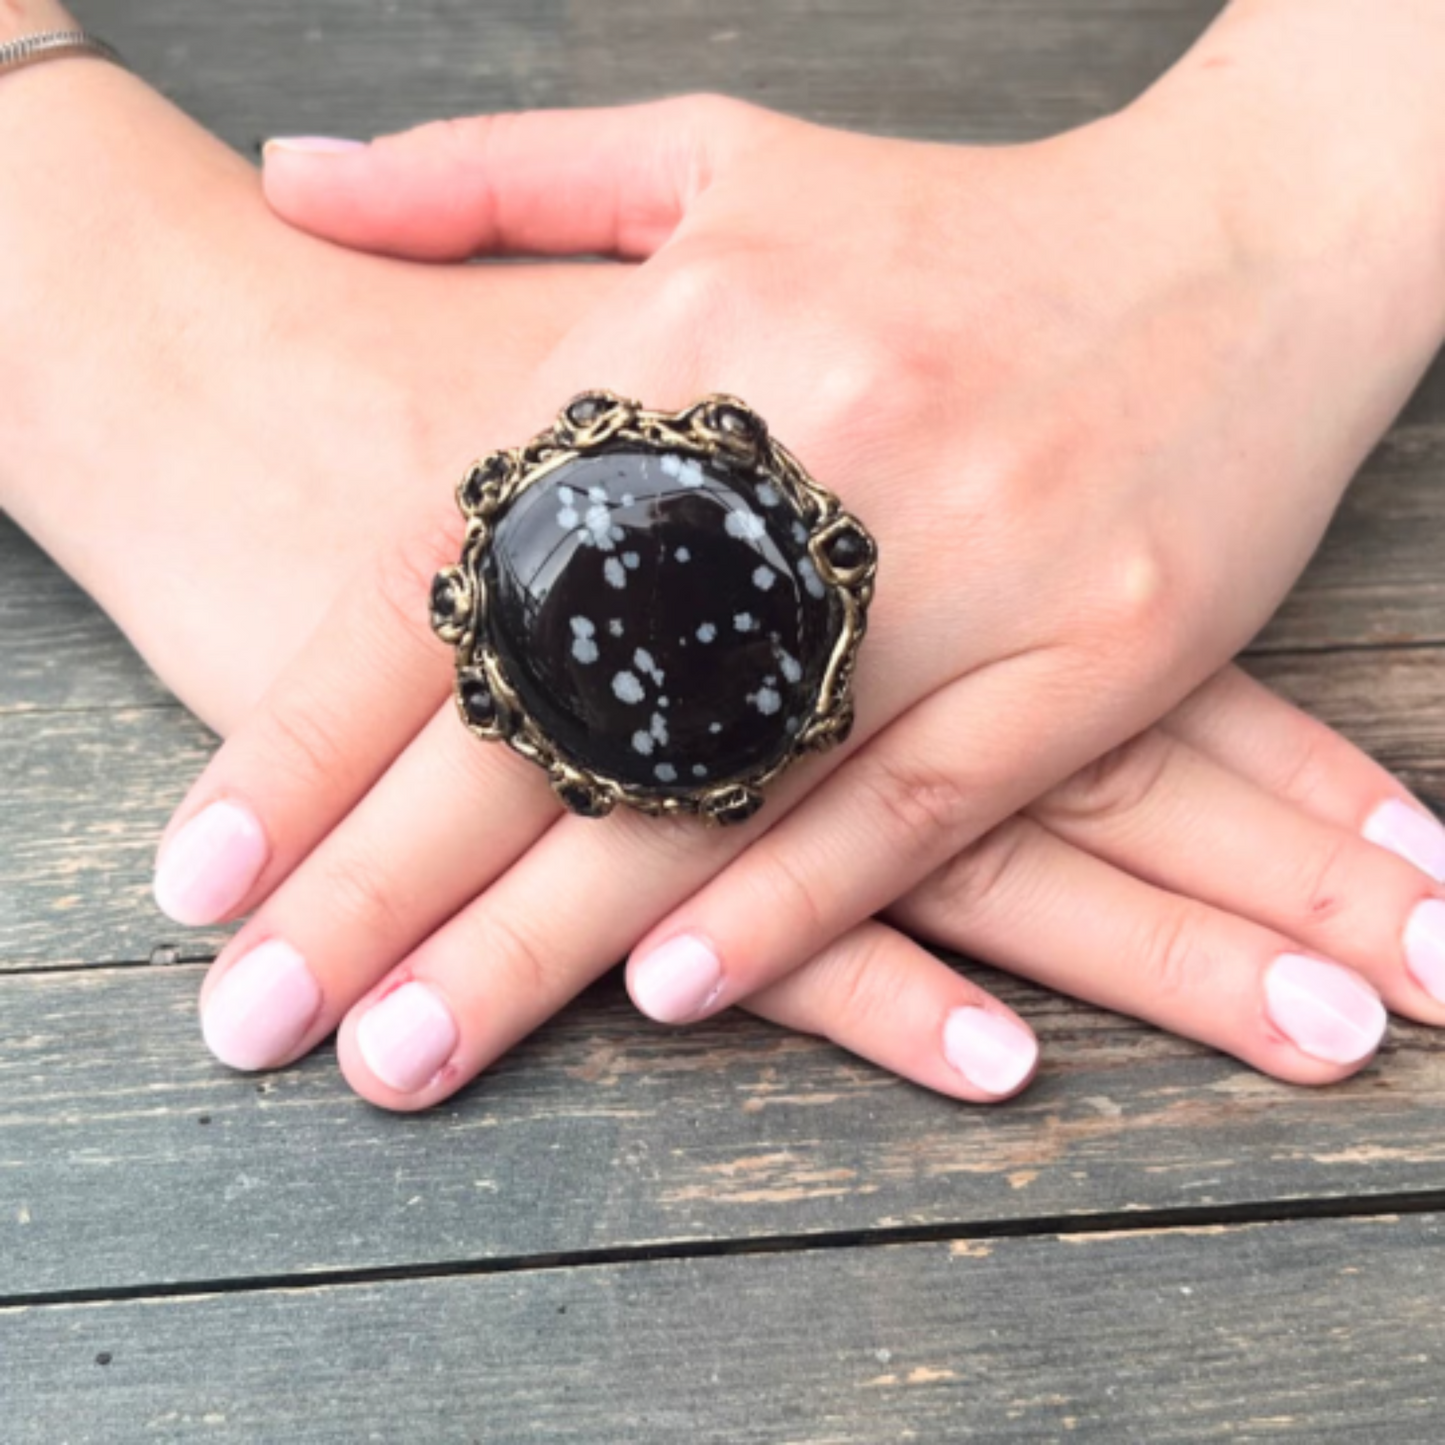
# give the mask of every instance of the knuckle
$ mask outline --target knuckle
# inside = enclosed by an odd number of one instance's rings
[[[1022,820],[1015,817],[956,854],[932,876],[925,887],[946,909],[951,919],[967,919],[997,907],[1008,895],[1025,862],[1032,829]]]
[[[765,895],[764,907],[776,916],[786,919],[799,935],[808,937],[825,936],[829,913],[813,869],[807,864],[807,855],[794,850],[785,853],[775,850],[757,872],[759,890]]]
[[[549,950],[513,917],[494,912],[485,918],[483,931],[489,976],[506,982],[497,985],[509,995],[528,1000],[539,1014],[549,1012],[574,994],[585,980],[579,976],[568,978],[563,953]]]
[[[1356,860],[1354,840],[1347,836],[1332,836],[1305,852],[1299,865],[1301,869],[1295,906],[1299,922],[1313,930],[1326,929],[1340,921],[1348,911],[1353,864]]]
[[[265,759],[265,766],[273,775],[280,773],[308,792],[346,775],[348,759],[345,739],[349,734],[332,715],[324,697],[313,695],[298,704],[264,708],[258,715],[258,750]]]
[[[896,937],[881,926],[870,926],[839,941],[826,959],[820,997],[823,1001],[818,1026],[824,1036],[843,1044],[875,1030],[878,1018],[891,1016],[904,984],[889,947]]]
[[[934,850],[939,844],[958,837],[964,827],[969,790],[962,779],[920,758],[899,759],[880,747],[874,757],[859,757],[853,782],[863,792],[864,814],[872,826],[881,828],[891,843],[909,853]]]
[[[1151,729],[1100,756],[1046,795],[1036,807],[1039,814],[1081,823],[1112,821],[1129,815],[1142,808],[1162,787],[1174,755],[1174,744],[1159,732]]]
[[[322,877],[316,880],[316,894],[325,899],[328,916],[338,921],[342,934],[370,939],[397,942],[406,937],[411,914],[410,900],[400,885],[396,869],[368,853],[353,848],[343,857],[324,867]]]
[[[1193,1006],[1207,988],[1215,967],[1215,960],[1207,940],[1207,927],[1202,906],[1180,900],[1162,908],[1142,925],[1138,945],[1137,965],[1146,981],[1155,1002],[1171,1012]]]

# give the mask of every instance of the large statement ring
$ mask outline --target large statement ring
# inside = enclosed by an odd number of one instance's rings
[[[713,394],[676,413],[657,412],[603,390],[574,397],[551,426],[521,447],[494,452],[470,467],[457,491],[467,524],[460,562],[436,575],[430,599],[432,628],[456,653],[456,700],[468,728],[483,739],[501,740],[546,769],[559,799],[576,814],[601,817],[619,803],[656,815],[689,813],[720,824],[743,821],[762,804],[762,788],[799,756],[845,739],[853,719],[851,684],[876,570],[876,546],[868,531],[771,436],[761,418],[737,398]]]

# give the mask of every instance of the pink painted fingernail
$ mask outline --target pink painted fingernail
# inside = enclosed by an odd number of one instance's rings
[[[160,909],[176,922],[192,926],[214,923],[229,915],[248,894],[266,863],[268,850],[264,833],[257,818],[239,803],[225,800],[212,803],[191,819],[166,844],[158,860],[153,886],[155,900]]]
[[[722,990],[722,969],[718,957],[706,943],[695,935],[685,933],[675,936],[633,962],[629,976],[629,991],[636,1006],[645,1014],[659,1022],[677,1024],[693,1019],[715,1002]]]
[[[1445,881],[1445,828],[1432,817],[1398,799],[1389,799],[1376,808],[1364,825],[1363,834],[1367,840],[1398,855],[1437,881]]]
[[[337,137],[315,136],[296,136],[292,137],[271,137],[266,140],[263,147],[263,154],[273,147],[283,150],[308,154],[325,155],[347,153],[367,147],[366,141]]]
[[[1381,1043],[1387,1024],[1387,1013],[1379,997],[1360,979],[1340,966],[1303,955],[1284,954],[1274,960],[1266,972],[1264,983],[1269,1018],[1305,1053],[1328,1062],[1352,1064],[1370,1056]]]
[[[1038,1057],[1038,1043],[1031,1033],[1010,1019],[977,1007],[964,1007],[953,1010],[946,1019],[943,1034],[944,1053],[950,1065],[981,1090],[999,1097],[1013,1093],[1034,1070]]]
[[[290,1057],[313,1023],[323,1002],[320,988],[299,952],[281,939],[271,939],[250,950],[225,971],[209,995],[202,1016],[203,1037],[215,1057],[232,1068],[249,1071],[275,1066]]]
[[[1407,965],[1415,980],[1435,999],[1445,1003],[1445,902],[1429,898],[1417,905],[1412,912],[1406,926],[1404,941]]]
[[[460,1035],[450,1010],[438,993],[426,984],[412,980],[388,995],[362,1015],[356,1031],[357,1046],[369,1069],[384,1083],[399,1093],[413,1093],[428,1084],[455,1051]]]

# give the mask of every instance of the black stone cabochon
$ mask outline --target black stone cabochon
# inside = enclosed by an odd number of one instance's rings
[[[629,443],[567,461],[522,490],[497,521],[481,565],[488,589],[487,635],[523,705],[566,760],[657,795],[677,794],[754,774],[779,761],[813,711],[826,666],[842,626],[843,604],[818,576],[807,553],[807,525],[777,483],[711,458],[655,452]]]

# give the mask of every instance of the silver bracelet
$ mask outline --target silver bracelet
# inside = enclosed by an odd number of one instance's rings
[[[86,55],[104,59],[124,67],[124,62],[117,51],[106,42],[78,28],[52,30],[24,36],[0,44],[0,73],[44,60],[80,55]]]

